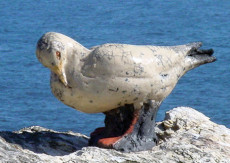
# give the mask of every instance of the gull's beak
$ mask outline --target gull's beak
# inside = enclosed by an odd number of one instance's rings
[[[52,69],[51,69],[59,78],[62,83],[67,87],[68,87],[68,85],[65,73],[63,72],[61,67],[63,66],[59,65],[57,66],[52,67]]]

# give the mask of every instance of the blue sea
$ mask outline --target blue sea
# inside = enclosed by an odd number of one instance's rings
[[[50,75],[50,71],[42,66],[36,58],[35,51],[37,40],[45,33],[51,31],[59,32],[69,36],[76,40],[86,47],[89,48],[96,45],[107,43],[144,44],[159,45],[172,45],[185,44],[190,42],[201,41],[204,43],[203,48],[213,48],[216,56],[218,60],[213,63],[201,66],[189,72],[183,76],[173,91],[162,104],[158,114],[157,121],[162,120],[166,111],[179,106],[186,106],[194,108],[211,118],[212,121],[230,127],[230,0],[176,0],[172,1],[166,0],[162,1],[158,0],[151,1],[147,0],[117,1],[98,0],[80,1],[69,0],[65,1],[57,0],[45,0],[3,1],[0,1],[0,130],[14,131],[26,127],[37,125],[60,131],[66,131],[70,130],[88,135],[96,128],[104,125],[104,114],[86,114],[75,110],[63,104],[52,95],[49,84]]]

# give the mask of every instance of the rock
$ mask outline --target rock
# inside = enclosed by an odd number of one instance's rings
[[[165,120],[157,123],[156,131],[160,140],[159,145],[155,147],[150,151],[145,151],[133,153],[124,153],[110,149],[104,149],[96,147],[88,147],[88,137],[78,133],[68,132],[59,132],[36,126],[25,128],[15,132],[1,131],[0,134],[0,162],[10,162],[14,163],[21,162],[54,162],[69,162],[73,163],[84,162],[106,162],[113,163],[135,162],[172,163],[184,162],[188,163],[191,162],[202,163],[207,162],[230,163],[230,129],[226,128],[225,126],[216,124],[210,121],[208,117],[197,111],[191,108],[185,107],[178,107],[171,110],[166,113]]]

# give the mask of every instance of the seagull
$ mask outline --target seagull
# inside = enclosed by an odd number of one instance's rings
[[[158,139],[154,130],[155,122],[155,118],[159,107],[163,100],[169,95],[176,85],[178,81],[186,72],[203,64],[214,62],[216,59],[212,54],[215,52],[211,49],[205,50],[200,49],[203,43],[199,42],[191,43],[183,45],[171,46],[136,45],[108,43],[96,46],[88,49],[73,39],[60,33],[52,32],[48,32],[41,37],[37,42],[36,55],[39,61],[46,67],[50,69],[51,73],[50,83],[52,92],[56,98],[65,104],[75,109],[85,113],[103,113],[106,115],[105,120],[105,127],[99,128],[92,132],[89,144],[105,148],[111,148],[126,152],[148,150],[157,145]]]

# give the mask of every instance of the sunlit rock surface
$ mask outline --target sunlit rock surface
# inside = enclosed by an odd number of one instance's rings
[[[230,163],[230,129],[226,128],[225,126],[214,123],[207,117],[201,113],[191,108],[185,107],[178,107],[167,112],[164,121],[157,123],[156,130],[160,139],[160,143],[150,151],[145,151],[134,153],[122,153],[111,149],[103,149],[96,147],[87,147],[88,137],[78,133],[68,132],[59,132],[43,128],[38,126],[34,126],[14,132],[8,132],[4,131],[0,132],[0,162],[63,162],[79,163],[80,162],[106,162],[110,163],[135,162],[171,163],[178,162],[197,162],[201,163],[208,162]]]

